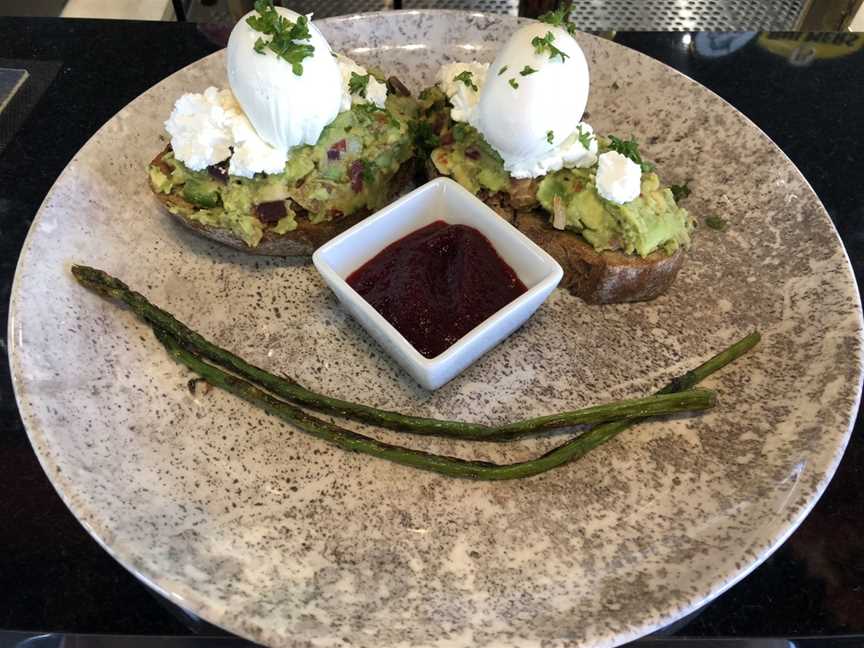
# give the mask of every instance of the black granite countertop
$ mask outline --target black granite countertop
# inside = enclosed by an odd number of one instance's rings
[[[0,19],[0,67],[26,68],[31,74],[29,92],[19,95],[0,117],[0,319],[5,323],[15,264],[27,230],[46,192],[73,155],[98,128],[131,99],[172,72],[219,48],[201,28],[188,24],[46,19]],[[841,234],[860,284],[864,265],[864,187],[864,35],[618,33],[615,40],[673,66],[718,93],[760,126],[788,155],[813,185]],[[70,514],[47,480],[31,448],[14,402],[6,360],[0,368],[0,629],[123,634],[189,634],[197,629],[111,559]],[[864,440],[859,420],[837,474],[813,512],[782,547],[748,577],[678,627],[675,632],[692,636],[813,636],[864,633]],[[0,349],[6,350],[5,325],[0,332]]]

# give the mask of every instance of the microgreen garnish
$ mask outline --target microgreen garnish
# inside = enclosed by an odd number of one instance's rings
[[[727,227],[727,223],[724,219],[719,216],[715,215],[710,215],[705,218],[705,223],[709,228],[720,231],[725,231]]]
[[[386,108],[382,108],[370,102],[355,104],[352,108],[355,114],[359,116],[362,120],[367,122],[378,121],[383,123],[383,119],[387,119],[392,127],[398,128],[402,127],[400,123]]]
[[[526,76],[537,72],[538,70],[535,69],[527,65],[520,71],[520,76]]]
[[[581,125],[577,125],[577,136],[580,143],[586,150],[590,149],[591,140],[593,139],[592,133],[583,130]]]
[[[370,77],[370,74],[360,75],[352,71],[351,74],[348,85],[349,93],[353,95],[357,95],[363,98],[366,98],[367,89]]]
[[[510,79],[509,80],[509,84],[515,89],[517,89],[519,86],[518,82],[514,79],[516,78],[512,78]]]
[[[686,182],[681,185],[671,185],[670,189],[673,195],[673,197],[676,203],[688,197],[692,193],[687,183]]]
[[[436,148],[440,145],[440,138],[435,132],[430,123],[426,121],[417,121],[412,123],[412,129],[415,145],[422,151],[430,151]]]
[[[609,149],[615,151],[628,158],[640,165],[642,172],[649,172],[654,169],[654,165],[648,162],[644,162],[641,157],[637,143],[633,137],[626,141],[620,139],[613,135],[609,135]]]
[[[576,27],[569,19],[570,12],[572,3],[567,2],[556,10],[545,13],[539,16],[538,20],[551,25],[565,29],[571,36],[576,32]]]
[[[452,133],[453,135],[453,139],[460,142],[464,140],[468,133],[466,124],[460,123],[456,123],[453,127]]]
[[[291,64],[293,73],[299,76],[303,73],[302,61],[306,58],[312,56],[315,47],[308,43],[301,43],[296,41],[304,41],[310,38],[308,19],[303,15],[298,16],[297,21],[293,22],[281,15],[274,9],[272,0],[256,0],[254,7],[258,15],[247,18],[247,23],[252,29],[272,37],[269,41],[259,36],[254,45],[255,51],[260,54],[264,54],[266,49],[270,49],[279,57]]]
[[[470,70],[465,70],[453,78],[453,81],[460,81],[468,87],[477,92],[478,88],[473,79],[473,74]]]
[[[357,159],[363,164],[362,174],[363,180],[367,183],[372,183],[375,179],[375,170],[377,167],[376,163],[367,159],[363,158]]]
[[[560,56],[562,63],[570,56],[552,44],[555,38],[553,33],[548,31],[544,37],[535,36],[530,43],[534,46],[536,53],[541,54],[545,51],[548,51],[550,60],[555,58],[556,56]]]
[[[500,76],[507,70],[509,66],[507,65],[503,65],[498,72],[498,76]]]
[[[546,135],[546,139],[549,144],[552,144],[554,139],[554,132],[551,130],[549,130]]]

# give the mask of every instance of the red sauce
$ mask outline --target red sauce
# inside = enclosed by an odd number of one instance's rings
[[[479,324],[527,290],[511,268],[500,257],[485,236],[472,227],[436,221],[391,244],[348,277],[347,282],[412,344],[424,357],[431,358],[437,356]]]

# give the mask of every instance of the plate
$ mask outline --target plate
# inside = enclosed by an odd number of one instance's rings
[[[692,179],[688,206],[696,215],[721,214],[731,225],[725,233],[700,227],[690,257],[670,293],[649,304],[589,306],[558,290],[524,327],[441,390],[429,394],[415,385],[342,310],[309,263],[256,258],[196,238],[164,215],[146,185],[145,165],[165,144],[162,124],[179,94],[225,83],[223,52],[198,61],[148,90],[111,119],[74,157],[45,199],[26,240],[13,287],[9,336],[12,373],[20,410],[34,448],[58,493],[94,538],[131,572],[179,605],[237,634],[265,644],[291,646],[611,646],[651,632],[703,605],[753,569],[793,531],[823,491],[843,453],[860,395],[862,319],[858,292],[844,249],[823,207],[803,177],[769,138],[718,96],[654,60],[610,42],[579,34],[591,68],[590,122],[602,133],[635,134],[669,183]],[[100,267],[120,277],[218,343],[275,372],[286,372],[317,391],[419,414],[496,422],[618,398],[643,395],[755,328],[764,334],[761,346],[705,383],[720,393],[720,406],[707,415],[641,424],[574,464],[523,482],[479,483],[450,479],[337,450],[273,420],[221,391],[190,395],[187,373],[167,358],[150,332],[131,315],[76,286],[68,272],[73,261]],[[513,19],[476,14],[426,11],[349,16],[319,23],[334,48],[398,75],[416,89],[431,83],[441,61],[470,58],[488,61],[517,24]],[[561,432],[507,446],[410,438],[415,447],[502,462],[521,460],[561,442]],[[380,439],[399,440],[398,433],[377,432]]]

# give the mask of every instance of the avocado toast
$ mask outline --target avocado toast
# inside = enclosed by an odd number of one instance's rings
[[[451,104],[437,85],[420,94],[426,145],[430,150],[426,168],[427,176],[448,175],[471,191],[552,255],[565,269],[561,286],[590,303],[611,303],[650,300],[664,293],[671,286],[684,260],[684,251],[689,245],[693,222],[687,211],[678,206],[670,189],[661,185],[653,166],[643,163],[640,196],[626,203],[617,204],[603,198],[598,191],[596,182],[597,164],[583,168],[562,168],[537,178],[515,179],[505,170],[500,156],[471,125],[450,119]],[[597,152],[602,153],[622,144],[619,139],[597,137]],[[638,158],[638,150],[630,146],[630,152]]]
[[[324,129],[317,144],[294,148],[282,174],[257,173],[251,178],[228,175],[228,160],[195,172],[175,158],[169,145],[149,165],[150,186],[157,197],[180,222],[208,237],[236,248],[263,255],[292,256],[309,256],[317,247],[379,208],[401,192],[413,180],[414,152],[409,122],[413,101],[410,97],[390,95],[383,110],[369,104],[356,104],[342,113]]]

